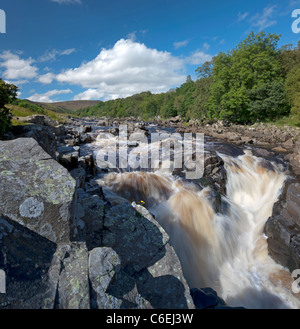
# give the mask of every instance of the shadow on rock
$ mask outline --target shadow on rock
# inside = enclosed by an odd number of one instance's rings
[[[0,308],[40,308],[43,303],[44,295],[49,288],[49,282],[48,271],[51,265],[51,262],[56,249],[56,245],[47,239],[6,217],[0,215],[0,268],[3,269],[6,275],[6,294],[0,294]]]
[[[104,224],[104,232],[103,243],[106,247],[93,249],[90,253],[90,278],[94,297],[93,308],[157,308],[180,309],[193,308],[193,304],[188,287],[182,273],[181,265],[173,249],[168,243],[169,237],[148,212],[147,219],[135,210],[130,204],[126,202],[107,209]]]

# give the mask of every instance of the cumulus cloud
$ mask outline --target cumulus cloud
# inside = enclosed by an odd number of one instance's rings
[[[105,95],[102,91],[95,89],[91,89],[91,88],[77,95],[75,95],[74,100],[96,100],[101,98],[105,96]]]
[[[27,79],[31,79],[35,78],[38,74],[37,75],[38,68],[32,64],[35,62],[32,58],[25,59],[21,59],[18,54],[14,54],[9,51],[5,51],[0,54],[0,68],[3,68],[4,70],[2,74],[5,79],[12,80],[18,80],[27,81]]]
[[[172,86],[176,86],[184,82],[186,77],[183,73],[184,65],[184,60],[174,57],[168,52],[147,48],[144,44],[136,42],[131,39],[121,39],[110,49],[102,49],[98,56],[89,62],[83,63],[78,68],[69,69],[62,72],[56,76],[57,81],[78,85],[88,90],[74,97],[80,98],[85,97],[95,98],[104,97],[104,99],[113,99],[121,97],[126,97],[144,91],[150,91],[154,93],[163,92],[169,90]]]
[[[277,21],[273,19],[275,14],[276,5],[270,5],[264,8],[262,13],[258,13],[251,17],[250,20],[252,26],[260,28],[259,29],[259,31],[263,30],[267,28],[276,24],[277,24]]]
[[[37,79],[40,83],[45,84],[51,84],[55,78],[55,74],[54,74],[50,72],[43,75],[40,75]]]
[[[207,61],[211,61],[212,60],[212,56],[204,52],[197,50],[191,54],[186,60],[187,62],[188,63],[192,65],[197,65],[202,64]]]
[[[28,98],[28,100],[39,102],[51,103],[57,101],[59,100],[55,100],[51,99],[51,97],[63,94],[67,94],[72,93],[72,90],[70,89],[59,90],[55,89],[56,90],[51,90],[43,94],[40,94],[36,93]]]

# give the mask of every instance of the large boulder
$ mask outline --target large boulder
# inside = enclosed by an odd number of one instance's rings
[[[112,309],[116,304],[120,308],[130,308],[181,309],[194,307],[189,288],[183,275],[180,262],[173,248],[169,242],[169,237],[163,229],[146,209],[136,204],[136,210],[127,202],[106,209],[104,222],[103,243],[105,247],[110,248],[116,253],[114,261],[101,262],[108,264],[107,273],[112,266],[115,275],[107,276],[101,279],[101,273],[106,272],[102,268],[98,283],[92,279],[98,309],[109,305]],[[90,256],[90,269],[94,262],[99,262],[103,257],[102,252],[110,254],[104,258],[112,259],[114,254],[107,249],[94,251]]]
[[[0,174],[1,178],[0,191],[0,213],[55,243],[68,241],[70,233],[70,223],[73,196],[75,191],[75,181],[68,172],[67,170],[54,160],[43,150],[33,138],[21,138],[11,141],[0,141]]]
[[[34,138],[43,149],[46,152],[53,158],[55,159],[56,157],[57,144],[55,135],[50,127],[45,126],[36,124],[28,124],[30,125],[18,126],[14,127],[13,132],[16,138]]]
[[[268,248],[270,255],[279,263],[288,268],[291,272],[296,269],[300,269],[300,205],[300,183],[294,180],[289,180],[286,184],[285,188],[279,201],[274,206],[272,215],[268,220],[265,227],[265,232],[267,236]]]

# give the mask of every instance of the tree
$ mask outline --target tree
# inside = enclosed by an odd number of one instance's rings
[[[282,116],[289,114],[290,110],[290,106],[288,104],[284,88],[284,82],[280,81],[272,81],[274,82],[267,83],[260,87],[249,91],[249,95],[250,101],[248,105],[249,117],[249,121],[252,122],[256,120],[264,120],[267,118],[272,120],[277,119]]]
[[[11,125],[11,115],[9,111],[5,106],[6,105],[12,102],[16,99],[17,95],[18,88],[15,85],[7,83],[0,79],[0,137],[2,137],[4,133],[8,130]]]
[[[300,117],[300,66],[294,66],[289,72],[286,79],[285,84],[285,88],[287,96],[289,103],[291,106],[291,114]]]
[[[212,76],[213,68],[213,61],[206,61],[206,62],[201,65],[201,66],[196,69],[196,71],[198,78],[207,78]]]
[[[280,36],[263,32],[255,34],[252,31],[245,40],[240,43],[237,47],[227,53],[219,53],[214,59],[212,82],[210,89],[210,97],[207,104],[211,116],[220,119],[229,119],[236,122],[245,123],[252,119],[248,108],[249,102],[254,100],[248,95],[254,96],[249,91],[262,88],[264,85],[274,81],[283,81],[283,72],[277,48],[277,44],[279,40]],[[256,114],[259,109],[256,105]]]

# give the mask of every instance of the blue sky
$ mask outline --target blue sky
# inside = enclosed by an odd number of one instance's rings
[[[291,16],[293,10],[300,8],[300,0],[272,1],[259,0],[245,1],[230,0],[226,1],[212,0],[208,1],[194,0],[12,0],[0,2],[0,8],[6,12],[6,33],[0,33],[0,78],[15,84],[20,88],[20,98],[47,102],[86,99],[109,100],[149,90],[154,93],[165,92],[171,88],[180,86],[189,74],[196,80],[195,69],[221,51],[230,50],[246,37],[250,31],[258,32],[262,30],[282,35],[279,45],[291,44],[296,45],[300,35],[292,32],[291,26],[294,20]]]

